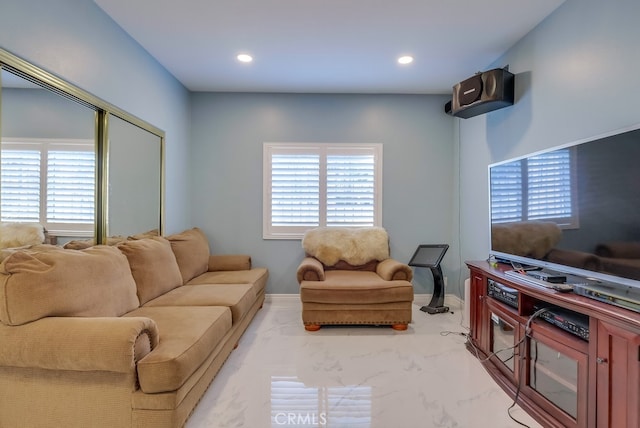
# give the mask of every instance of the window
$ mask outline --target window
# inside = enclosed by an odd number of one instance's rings
[[[350,227],[381,226],[382,186],[382,145],[322,144],[265,143],[263,149],[264,162],[263,235],[264,239],[290,239],[301,238],[307,229],[320,226],[341,226]]]
[[[529,220],[539,220],[554,221],[564,228],[578,227],[578,219],[576,207],[575,161],[575,148],[566,148],[491,167],[491,215],[492,223],[509,222]]]
[[[50,140],[33,139],[29,140],[12,140],[2,141],[1,162],[1,180],[0,199],[1,222],[39,222],[53,235],[81,236],[93,233],[95,213],[95,146],[93,140]]]

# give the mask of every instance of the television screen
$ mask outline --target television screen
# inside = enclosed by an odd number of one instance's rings
[[[499,259],[549,268],[586,277],[640,287],[640,126],[620,132],[491,165],[489,171],[491,234],[491,254]]]
[[[416,250],[409,263],[410,266],[423,267],[437,267],[447,251],[449,246],[446,244],[421,244]]]

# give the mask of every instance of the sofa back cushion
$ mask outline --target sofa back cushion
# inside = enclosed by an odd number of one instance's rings
[[[96,241],[94,237],[90,239],[82,240],[72,240],[64,244],[64,249],[81,250],[86,249],[96,245]],[[106,242],[103,242],[103,245],[107,245],[112,246],[124,241],[128,238],[124,236],[112,236],[106,238]]]
[[[167,237],[170,243],[181,273],[184,285],[192,279],[208,270],[210,250],[207,237],[199,228],[194,228],[177,234],[171,235]]]
[[[127,258],[134,279],[137,287],[137,294],[141,305],[177,287],[182,285],[182,276],[169,241],[160,237],[126,241],[117,246]]]
[[[138,307],[139,303],[136,293],[136,287],[126,258],[116,247],[96,246],[85,250],[68,250],[59,248],[33,251],[26,250],[13,253],[0,264],[0,320],[7,325],[20,325],[49,316],[108,317],[121,315]]]

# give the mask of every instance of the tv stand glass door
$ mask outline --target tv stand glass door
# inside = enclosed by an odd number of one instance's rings
[[[587,354],[566,345],[557,337],[549,337],[538,332],[533,332],[532,337],[527,339],[527,371],[526,388],[534,401],[538,402],[541,406],[548,407],[548,411],[553,414],[556,420],[562,421],[565,426],[580,426],[587,418],[587,398],[588,358]]]

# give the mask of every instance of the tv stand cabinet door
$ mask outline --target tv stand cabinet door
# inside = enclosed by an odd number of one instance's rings
[[[631,427],[635,428],[640,426],[640,336],[637,332],[629,331],[600,320],[597,329],[597,354],[595,359],[596,369],[596,377],[597,427]]]
[[[470,296],[471,302],[470,301],[471,334],[471,338],[475,345],[482,351],[489,354],[489,331],[490,325],[489,318],[487,314],[486,303],[486,277],[480,272],[473,270],[471,272]]]

